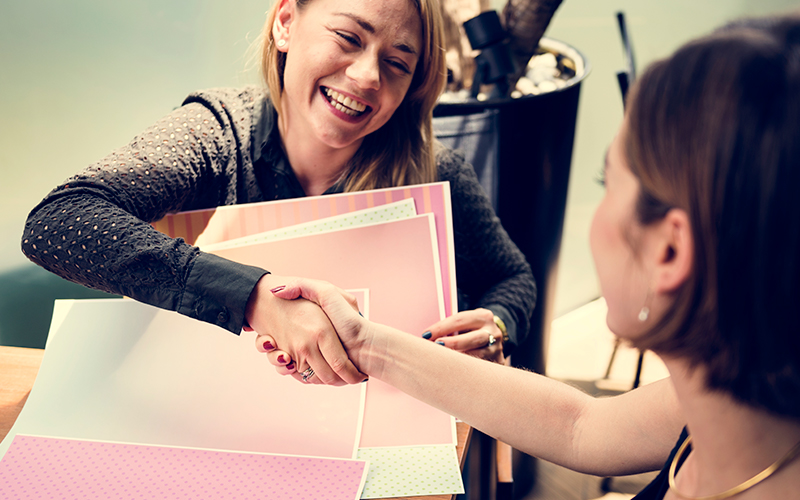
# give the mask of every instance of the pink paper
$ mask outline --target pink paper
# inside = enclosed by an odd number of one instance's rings
[[[281,500],[289,498],[338,500],[357,500],[362,490],[366,472],[366,463],[362,461],[244,453],[62,439],[17,435],[0,464],[0,499],[45,499],[82,500],[99,498],[105,500],[142,499],[236,499]]]
[[[235,261],[263,267],[277,275],[296,276],[326,280],[342,288],[369,288],[370,319],[419,336],[431,325],[443,317],[443,311],[432,216],[427,215],[380,224],[220,250],[213,253]],[[385,384],[369,381],[360,447],[437,444],[454,444],[451,417]],[[387,422],[385,415],[392,416]]]
[[[414,198],[417,214],[434,213],[442,281],[446,317],[457,311],[457,303],[450,192],[448,181],[429,184],[329,195],[220,207],[213,209],[185,212],[168,215],[152,225],[158,230],[172,237],[181,237],[191,244],[206,245],[251,235],[301,223],[382,205],[410,198]]]

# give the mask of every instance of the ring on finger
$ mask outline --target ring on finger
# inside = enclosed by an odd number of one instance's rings
[[[308,382],[310,378],[314,375],[315,372],[314,372],[313,368],[309,367],[309,368],[302,372],[302,378],[303,382]]]
[[[489,334],[488,342],[488,346],[491,346],[496,343],[496,339],[493,334]]]

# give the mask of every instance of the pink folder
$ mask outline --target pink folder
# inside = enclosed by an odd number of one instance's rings
[[[370,296],[370,319],[419,336],[427,326],[443,318],[442,295],[432,214],[390,222],[244,246],[215,251],[220,256],[243,263],[264,267],[277,275],[298,276],[326,280],[342,288],[368,288]],[[369,381],[360,447],[441,444],[455,444],[451,417],[379,381]]]
[[[191,244],[206,245],[251,235],[301,223],[382,205],[413,197],[418,214],[432,213],[435,217],[436,231],[446,317],[457,311],[457,302],[450,191],[448,181],[420,185],[265,202],[220,207],[213,209],[185,212],[168,215],[152,225],[158,230],[172,237],[181,237]]]

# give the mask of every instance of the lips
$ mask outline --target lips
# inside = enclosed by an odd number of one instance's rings
[[[352,117],[358,117],[362,115],[370,109],[368,106],[327,87],[322,87],[322,92],[330,103],[338,110]]]

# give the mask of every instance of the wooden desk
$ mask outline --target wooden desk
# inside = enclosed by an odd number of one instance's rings
[[[0,346],[0,441],[7,435],[24,405],[34,382],[45,350],[35,349]],[[469,442],[471,435],[471,427],[461,422],[457,422],[457,452],[462,468],[464,464],[465,449]],[[404,500],[450,500],[456,496],[444,495],[433,495],[435,496],[413,497]]]

